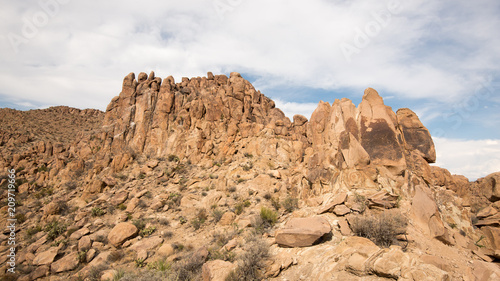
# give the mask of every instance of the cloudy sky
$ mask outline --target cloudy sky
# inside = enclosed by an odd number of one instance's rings
[[[0,31],[0,106],[21,109],[43,108],[56,105],[105,109],[111,98],[119,94],[123,77],[130,72],[155,72],[158,77],[173,75],[178,81],[183,77],[205,76],[208,70],[218,75],[238,71],[258,89],[276,101],[277,105],[290,117],[297,113],[309,117],[319,100],[333,102],[336,98],[348,97],[358,104],[366,87],[375,88],[393,110],[407,106],[415,111],[433,135],[438,151],[438,165],[474,180],[500,169],[500,2],[495,0],[464,1],[458,0],[427,1],[423,0],[312,0],[308,1],[288,0],[264,1],[260,0],[108,1],[43,0],[37,1],[2,0]]]

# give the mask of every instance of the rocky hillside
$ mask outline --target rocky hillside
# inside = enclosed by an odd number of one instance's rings
[[[137,77],[132,73],[125,77],[121,93],[111,101],[105,112],[60,107],[26,112],[3,109],[0,131],[0,199],[8,203],[8,179],[14,173],[16,181],[16,247],[15,274],[9,273],[9,238],[14,234],[6,228],[0,238],[1,273],[5,280],[419,280],[493,280],[500,277],[500,204],[499,172],[472,183],[444,169],[428,165],[436,160],[435,147],[428,131],[410,109],[391,110],[374,89],[367,89],[358,107],[347,99],[320,103],[309,120],[298,114],[291,121],[267,98],[237,73],[184,79],[177,84],[172,77],[162,79],[141,72]],[[5,203],[1,213],[1,224],[7,225],[9,207]]]

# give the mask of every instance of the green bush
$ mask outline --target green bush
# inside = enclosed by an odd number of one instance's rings
[[[105,213],[106,212],[99,207],[94,207],[91,209],[91,213],[93,217],[96,217],[103,216]]]
[[[269,225],[270,226],[274,225],[277,222],[278,218],[278,213],[272,210],[265,207],[261,207],[260,213],[260,217],[264,223]]]
[[[45,233],[46,231],[48,236],[47,238],[50,240],[54,240],[66,231],[66,225],[62,224],[61,224],[57,221],[53,221],[45,225],[44,229]]]

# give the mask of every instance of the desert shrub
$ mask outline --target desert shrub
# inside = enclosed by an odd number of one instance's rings
[[[235,207],[235,211],[236,215],[240,215],[243,211],[244,210],[244,206],[243,202],[240,202],[236,204]]]
[[[103,265],[99,265],[101,266],[91,267],[91,268],[87,277],[88,277],[88,280],[93,281],[100,281],[101,279],[102,272],[107,269],[107,267]]]
[[[238,267],[233,271],[229,274],[225,281],[251,281],[264,280],[261,271],[265,266],[264,260],[269,257],[269,246],[260,238],[256,234],[247,238],[246,241],[247,248],[245,252],[238,257]]]
[[[24,213],[19,213],[15,215],[15,219],[17,219],[17,222],[20,224],[24,223],[26,221],[26,217]]]
[[[283,208],[284,206],[286,212],[290,213],[294,211],[294,210],[298,208],[298,199],[296,198],[288,197],[284,200],[283,204]]]
[[[41,231],[42,231],[42,227],[39,225],[35,225],[37,226],[30,227],[28,228],[26,233],[27,233],[28,238],[30,238],[37,233]]]
[[[180,204],[181,198],[182,200],[182,196],[181,194],[176,192],[173,192],[169,194],[167,204],[168,204],[170,208],[179,206]]]
[[[137,268],[138,267],[140,268],[145,266],[146,264],[144,259],[143,258],[139,258],[135,260],[135,264]]]
[[[79,251],[78,254],[78,259],[80,263],[85,263],[86,261],[87,250],[83,251]],[[109,257],[108,258],[109,260]]]
[[[170,271],[172,265],[164,260],[157,260],[157,261],[149,263],[147,264],[148,269],[153,270],[164,272],[166,271]]]
[[[74,181],[70,181],[65,184],[66,186],[66,190],[69,191],[76,189],[77,185],[78,184]]]
[[[271,198],[271,201],[270,199],[272,206],[276,209],[274,210],[279,210],[281,208],[281,204],[280,203],[279,198],[275,197],[277,198]]]
[[[142,229],[139,233],[140,236],[143,237],[147,237],[149,236],[156,231],[156,227],[152,226],[150,227],[149,227]]]
[[[168,226],[170,225],[170,221],[167,218],[163,217],[161,218],[159,218],[158,221],[159,224],[164,226]]]
[[[212,215],[214,219],[215,223],[219,222],[222,217],[224,213],[223,211],[216,208],[212,210]]]
[[[99,207],[93,207],[91,210],[91,212],[92,216],[96,217],[103,216],[105,213],[106,212]]]
[[[234,186],[231,187],[226,190],[231,193],[232,193],[236,191],[236,187]]]
[[[277,222],[278,218],[278,216],[277,212],[274,211],[265,207],[262,207],[260,211],[260,218],[262,219],[263,223],[269,225],[267,226],[271,226],[273,225]]]
[[[119,260],[123,259],[124,255],[124,252],[121,250],[118,250],[111,252],[108,257],[107,260],[112,263],[113,262],[119,261]]]
[[[176,263],[172,266],[172,270],[169,277],[173,280],[184,281],[197,280],[201,273],[201,269],[205,261],[201,255],[189,254],[185,259],[180,261]]]
[[[177,162],[179,161],[179,157],[175,155],[171,154],[169,155],[168,156],[168,161],[171,162]]]
[[[55,240],[55,239],[66,231],[66,225],[62,224],[55,220],[54,221],[47,223],[44,228],[44,231],[47,232],[48,237],[46,237],[50,240]]]
[[[408,222],[407,218],[399,212],[395,210],[387,210],[381,213],[373,215],[359,215],[352,218],[349,221],[352,230],[355,235],[367,238],[371,240],[380,247],[389,247],[390,245],[397,244],[397,236],[399,235],[406,234],[406,229]]]
[[[117,281],[122,279],[125,275],[125,271],[122,269],[117,269],[117,272],[114,274],[113,279],[112,281]]]
[[[195,219],[191,220],[191,224],[195,230],[198,230],[204,222],[204,221],[199,220],[198,218],[193,218]]]
[[[148,207],[148,205],[144,200],[140,199],[137,204],[137,207],[141,209],[144,209]]]
[[[146,223],[144,220],[140,219],[136,219],[134,220],[133,220],[132,224],[140,231],[144,229],[145,229]]]
[[[158,281],[169,280],[164,272],[158,271],[147,270],[143,270],[136,273],[130,273],[126,274],[120,279],[118,280],[123,281]]]
[[[272,198],[271,194],[270,193],[266,193],[264,196],[264,199],[269,200]]]

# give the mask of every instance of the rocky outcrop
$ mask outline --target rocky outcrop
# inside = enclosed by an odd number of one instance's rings
[[[312,280],[423,280],[476,279],[495,277],[494,263],[500,256],[500,199],[497,173],[471,183],[464,176],[453,175],[445,169],[428,165],[436,160],[436,152],[429,133],[412,110],[400,109],[395,113],[374,89],[367,88],[358,107],[350,99],[337,99],[330,103],[321,101],[309,120],[296,114],[291,121],[267,98],[236,72],[228,76],[208,73],[207,77],[184,78],[176,84],[171,76],[161,80],[152,73],[129,74],[124,79],[121,93],[111,101],[105,112],[57,108],[25,113],[12,110],[2,110],[3,115],[24,122],[17,130],[0,125],[0,168],[4,171],[15,168],[21,206],[17,206],[20,225],[29,235],[16,236],[23,243],[29,240],[28,247],[18,249],[18,260],[26,280],[44,277],[65,279],[79,275],[84,276],[107,265],[117,269],[135,259],[139,267],[148,264],[147,268],[161,267],[164,260],[175,270],[186,268],[208,280],[223,280],[232,269],[248,263],[236,259],[261,255],[268,258],[255,262],[261,273],[272,280],[297,280],[304,276]],[[361,235],[352,224],[357,216],[375,217],[386,209],[391,209],[409,218],[408,235],[394,235],[394,241],[408,244],[405,250],[398,246],[382,249],[367,239],[353,236]],[[275,218],[264,222],[258,213],[262,207],[269,208],[277,219],[275,227],[267,228]],[[58,116],[57,132],[43,132],[43,123],[51,123],[51,116]],[[7,187],[9,177],[1,173],[0,186]],[[0,246],[6,246],[8,232],[0,235]],[[111,277],[118,271],[106,270],[100,278]],[[1,188],[0,199],[7,200],[6,188]],[[8,247],[1,247],[3,260],[7,257]],[[468,265],[474,266],[469,273],[464,270]],[[6,216],[1,216],[0,223],[6,224]],[[268,240],[262,245],[253,240]],[[274,252],[268,257],[264,248]]]

